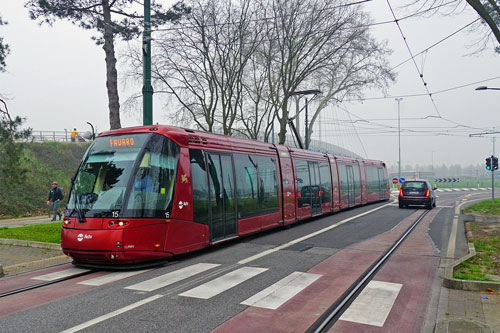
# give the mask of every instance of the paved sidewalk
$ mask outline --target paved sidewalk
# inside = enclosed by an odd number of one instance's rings
[[[8,276],[27,272],[65,263],[71,262],[72,259],[63,254],[59,244],[36,242],[25,241],[5,239],[0,239],[0,277],[3,275]],[[30,217],[15,219],[10,219],[0,220],[0,228],[13,228],[46,223],[51,223],[51,219],[47,216],[38,216],[36,217]]]

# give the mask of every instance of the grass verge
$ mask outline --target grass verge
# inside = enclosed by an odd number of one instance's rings
[[[500,223],[466,222],[466,228],[468,241],[474,244],[476,251],[476,255],[460,265],[455,272],[454,277],[459,279],[485,281],[492,281],[491,275],[500,276]]]
[[[9,227],[0,228],[0,238],[34,241],[52,243],[60,244],[61,240],[61,234],[62,222],[56,222],[54,223],[33,225],[29,226],[14,228],[7,228]]]
[[[492,200],[486,200],[473,205],[468,207],[464,209],[464,213],[477,213],[483,215],[500,215],[500,199],[495,199],[494,201]]]

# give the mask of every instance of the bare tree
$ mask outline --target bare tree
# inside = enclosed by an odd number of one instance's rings
[[[475,24],[471,30],[476,31],[485,31],[482,41],[481,51],[485,48],[488,41],[494,38],[499,45],[500,43],[500,0],[466,0],[467,4],[478,14],[481,19],[481,23]],[[466,6],[463,2],[457,2],[446,0],[411,0],[407,7],[415,9],[417,13],[428,13],[429,11],[433,13],[442,13],[446,15],[454,13]],[[496,45],[495,51],[500,54],[500,46]]]
[[[289,114],[288,103],[290,94],[311,78],[313,74],[326,68],[333,57],[344,49],[349,43],[349,38],[343,38],[353,29],[359,29],[359,19],[358,15],[360,8],[345,0],[333,2],[326,0],[269,0],[268,4],[265,0],[260,4],[265,7],[269,4],[272,17],[265,21],[265,37],[264,50],[265,62],[268,69],[268,87],[270,91],[270,96],[280,125],[279,142],[284,143]],[[318,87],[306,87],[310,89]]]
[[[357,20],[359,27],[343,31],[343,36],[337,36],[338,42],[342,43],[342,47],[337,48],[335,53],[327,61],[327,65],[313,74],[311,79],[306,82],[313,87],[318,87],[322,92],[317,108],[312,113],[308,126],[308,142],[310,142],[314,124],[322,110],[329,104],[341,102],[346,98],[361,98],[364,89],[371,88],[386,89],[391,81],[395,81],[395,75],[391,70],[386,57],[391,53],[384,43],[380,43],[370,36],[368,28],[369,18],[363,13],[359,11]]]
[[[9,53],[10,52],[8,44],[5,43],[2,36],[1,38],[0,36],[0,72],[4,72],[6,66],[5,59]],[[7,24],[7,22],[2,20],[2,18],[0,15],[0,26],[3,25]]]
[[[159,50],[154,60],[154,79],[163,87],[165,92],[173,94],[182,106],[183,110],[189,113],[200,128],[211,132],[216,127],[221,128],[224,134],[231,135],[234,123],[243,105],[243,79],[246,65],[258,44],[258,34],[251,19],[252,15],[251,1],[241,1],[238,6],[232,0],[218,1],[199,0],[188,4],[192,9],[190,15],[186,15],[179,26],[160,37],[155,37],[156,46]]]
[[[38,20],[40,24],[45,23],[52,24],[57,19],[65,19],[85,29],[96,29],[101,35],[92,37],[98,45],[102,45],[105,53],[106,71],[106,84],[108,96],[110,128],[116,129],[121,127],[120,116],[120,107],[117,84],[118,80],[116,66],[115,47],[114,42],[116,36],[128,41],[137,36],[142,30],[142,22],[143,16],[132,9],[132,4],[138,1],[132,0],[76,0],[72,1],[62,0],[28,0],[25,5],[29,10],[31,19]],[[182,3],[178,3],[168,11],[164,11],[162,6],[153,1],[151,5],[153,11],[152,20],[154,26],[177,20],[183,14],[189,11]],[[112,15],[122,20],[113,20]]]

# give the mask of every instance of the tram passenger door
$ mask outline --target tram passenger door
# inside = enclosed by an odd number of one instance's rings
[[[238,235],[237,234],[237,225],[235,205],[235,186],[232,159],[229,154],[207,153],[208,157],[209,173],[210,209],[211,216],[210,223],[210,240],[213,242]]]
[[[320,190],[321,190],[320,183],[321,185],[319,170],[319,166],[318,162],[308,162],[309,164],[310,177],[311,181],[310,192],[312,209],[311,213],[313,217],[314,216],[322,213],[321,205],[321,201]]]
[[[354,206],[355,204],[355,192],[354,175],[353,168],[350,164],[346,166],[347,175],[348,191],[348,195],[349,207]]]

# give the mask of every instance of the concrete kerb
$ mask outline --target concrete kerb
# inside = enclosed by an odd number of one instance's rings
[[[3,266],[0,263],[0,278],[6,275],[10,275],[22,273],[33,270],[40,269],[52,266],[67,263],[72,261],[72,259],[65,255],[58,256],[32,261],[13,265]],[[19,246],[55,250],[61,250],[60,244],[39,242],[33,241],[18,240],[14,239],[0,239],[0,244],[5,245]]]
[[[29,247],[40,248],[56,250],[61,250],[61,246],[60,244],[52,243],[39,242],[35,241],[31,241],[12,239],[4,239],[0,238],[0,244],[5,245],[9,245],[20,246]]]
[[[455,271],[458,266],[463,262],[471,258],[476,255],[476,251],[473,243],[468,243],[469,253],[463,257],[453,262],[445,268],[445,272],[443,282],[443,286],[447,288],[454,289],[472,291],[483,291],[489,288],[494,289],[492,290],[500,291],[500,282],[488,281],[481,281],[467,280],[457,279],[453,277]]]

